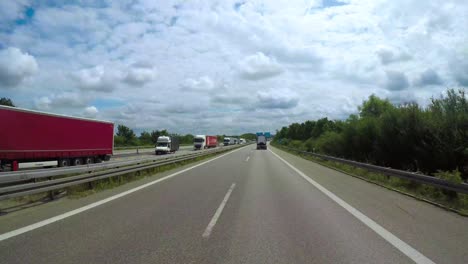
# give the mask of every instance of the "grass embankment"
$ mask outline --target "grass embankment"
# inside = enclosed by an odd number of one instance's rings
[[[72,199],[75,199],[87,196],[101,191],[110,189],[135,181],[150,177],[155,180],[164,176],[162,172],[168,171],[179,167],[207,159],[212,157],[232,150],[231,148],[226,150],[187,160],[143,170],[122,175],[73,186],[54,191],[54,197],[57,198],[66,196]],[[36,194],[0,201],[0,214],[18,210],[29,207],[51,200],[50,192]]]
[[[445,190],[427,185],[395,177],[387,176],[383,174],[369,171],[368,170],[337,162],[324,160],[319,158],[308,155],[305,155],[283,148],[277,144],[272,145],[284,151],[333,169],[361,179],[384,187],[419,199],[456,212],[464,216],[468,216],[468,195]],[[436,175],[436,176],[443,179],[458,181],[459,177],[454,173],[442,172]]]

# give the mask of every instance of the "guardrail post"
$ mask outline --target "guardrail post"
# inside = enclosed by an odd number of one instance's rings
[[[54,200],[55,198],[55,194],[54,192],[56,191],[52,190],[50,192],[49,190],[48,196],[50,200]],[[52,180],[52,177],[48,177],[48,180]]]
[[[51,192],[50,190],[48,195],[50,200],[55,200],[55,194],[53,190]]]

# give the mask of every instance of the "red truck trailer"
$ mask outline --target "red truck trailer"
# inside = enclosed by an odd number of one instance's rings
[[[17,170],[19,162],[57,161],[57,166],[64,166],[86,164],[108,160],[113,153],[113,146],[114,124],[110,122],[96,120],[41,112],[6,106],[0,106],[0,163],[2,166],[7,165],[11,165],[12,170]]]
[[[217,147],[217,136],[206,136],[206,148],[212,148]]]

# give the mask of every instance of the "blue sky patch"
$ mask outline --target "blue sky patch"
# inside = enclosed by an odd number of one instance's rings
[[[324,8],[336,6],[342,6],[347,4],[341,1],[333,0],[323,0],[322,5]]]
[[[237,11],[239,11],[240,7],[246,3],[244,2],[236,2],[234,5],[234,9]]]
[[[122,100],[115,99],[99,98],[92,101],[91,105],[95,106],[96,108],[101,109],[116,108],[122,106],[126,105],[125,104]]]
[[[34,16],[35,12],[34,8],[30,7],[27,7],[24,12],[24,16],[21,18],[16,20],[15,23],[18,25],[23,25],[27,24],[31,21]]]
[[[177,16],[173,16],[172,18],[171,16],[170,24],[168,25],[173,26],[174,26],[178,20],[178,17]]]

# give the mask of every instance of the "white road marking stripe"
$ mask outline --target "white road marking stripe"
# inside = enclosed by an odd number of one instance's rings
[[[248,162],[250,158],[250,156],[248,156],[245,161]]]
[[[2,241],[19,235],[39,228],[53,223],[88,210],[109,202],[119,198],[130,194],[150,186],[161,182],[183,173],[225,156],[233,153],[244,148],[240,148],[230,152],[193,166],[174,173],[164,177],[137,187],[107,198],[100,201],[95,202],[83,207],[67,212],[45,220],[8,232],[0,235],[0,241]]]
[[[217,222],[217,221],[221,214],[232,192],[236,185],[234,182],[229,189],[220,205],[216,211],[214,215],[202,235],[203,238],[208,238]]]
[[[400,251],[416,263],[421,264],[435,264],[432,260],[428,258],[418,251],[394,235],[374,221],[365,215],[325,188],[318,183],[307,176],[303,172],[296,168],[288,162],[272,151],[268,150],[273,154],[301,176],[302,177],[326,195],[331,199],[342,207],[367,226]]]

